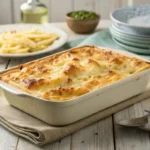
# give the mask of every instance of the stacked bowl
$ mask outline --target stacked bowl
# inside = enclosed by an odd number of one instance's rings
[[[112,20],[112,24],[110,28],[110,32],[114,41],[119,45],[124,48],[135,53],[144,54],[148,55],[149,53],[150,55],[150,4],[145,4],[143,5],[137,5],[121,8],[117,10],[114,11],[110,16]]]

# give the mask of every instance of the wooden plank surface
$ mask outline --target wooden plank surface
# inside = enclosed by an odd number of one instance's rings
[[[4,128],[0,126],[0,150],[15,150],[16,148],[17,142],[18,140],[18,136],[15,135]]]
[[[114,10],[120,7],[125,6],[127,5],[127,1],[121,0],[110,0],[112,1],[108,0],[95,0],[95,9],[98,14],[100,14],[102,19],[110,19],[110,13]]]
[[[26,0],[12,0],[13,2],[12,6],[13,12],[13,17],[14,23],[20,23],[21,21],[20,7],[21,5],[22,4],[26,2]]]
[[[144,115],[144,111],[143,109],[142,102],[136,104],[135,105],[123,110],[119,112],[114,115],[114,126],[115,140],[116,150],[149,150],[150,148],[150,144],[149,133],[139,129],[133,128],[126,128],[119,126],[116,124],[119,120],[132,118],[136,117],[140,117]]]
[[[112,116],[109,117],[102,120],[97,123],[98,129],[98,133],[97,131],[98,135],[97,133],[98,139],[98,144],[97,149],[106,150],[104,149],[110,150],[114,150],[115,146],[114,144],[113,129],[113,123]]]
[[[12,23],[12,0],[1,0],[0,3],[0,24],[5,24]]]
[[[112,1],[106,0],[62,0],[64,1],[56,0],[42,0],[41,2],[45,4],[48,8],[49,21],[52,22],[56,22],[65,21],[65,17],[66,13],[71,11],[74,10],[90,10],[95,11],[101,15],[102,17],[102,19],[109,19],[110,12],[111,12],[119,7],[125,6],[129,4],[130,3],[136,4],[139,3],[149,3],[149,0],[142,0],[144,1],[138,0],[110,0]],[[20,5],[27,1],[25,0],[10,0],[4,1],[6,0],[0,0],[2,1],[0,7],[0,23],[4,23],[2,24],[9,23],[20,23]],[[5,12],[5,17],[4,15]],[[7,18],[6,16],[7,14]]]
[[[93,0],[81,0],[83,1],[79,0],[75,0],[74,3],[74,10],[89,10],[94,11],[95,3],[95,1]]]
[[[65,17],[67,13],[73,10],[73,1],[69,0],[62,0],[64,1],[56,0],[51,0],[50,3],[51,7],[49,11],[50,11],[50,16],[51,22],[58,22],[63,21],[63,22],[65,21]]]
[[[19,138],[19,140],[18,144],[16,148],[18,150],[71,150],[71,136],[67,136],[69,137],[66,137],[61,140],[54,142],[50,144],[48,144],[42,147],[39,147],[33,144],[22,138]]]
[[[52,22],[56,22],[65,21],[65,14],[73,10],[83,10],[83,9],[95,11],[100,14],[102,19],[110,19],[110,17],[109,16],[112,11],[120,7],[136,4],[149,4],[150,2],[150,0],[107,0],[64,0],[63,1],[57,0],[42,0],[41,2],[45,4],[48,8],[49,21]],[[19,23],[20,21],[20,5],[23,3],[27,1],[25,0],[1,0],[0,9],[0,22],[1,24],[12,23]]]
[[[150,4],[150,0],[129,0],[132,1],[132,4]]]
[[[77,132],[72,135],[72,150],[88,150],[96,148],[97,144],[97,134],[96,136],[97,130],[97,123],[94,124],[89,126]]]
[[[70,150],[99,150],[97,149],[104,150],[114,150],[113,134],[112,117],[108,117],[96,123],[81,130],[77,132],[72,135],[72,149]]]

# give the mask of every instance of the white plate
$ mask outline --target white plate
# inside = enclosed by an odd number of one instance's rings
[[[25,57],[34,56],[43,54],[54,51],[55,50],[59,48],[65,44],[67,40],[67,35],[63,30],[53,27],[49,26],[51,25],[47,25],[31,24],[11,24],[9,25],[1,25],[0,28],[0,34],[4,32],[9,31],[16,30],[16,31],[20,30],[37,29],[41,30],[42,31],[55,33],[61,36],[60,37],[58,40],[57,40],[51,45],[47,48],[43,50],[36,52],[29,53],[23,54],[4,54],[0,53],[0,57],[12,58],[16,58]]]
[[[120,8],[112,12],[110,16],[112,20],[114,25],[118,28],[132,34],[141,35],[145,35],[150,36],[150,4],[140,4],[136,5]]]
[[[130,46],[123,43],[114,38],[112,39],[119,45],[129,51],[140,54],[148,54],[146,55],[150,54],[150,50],[148,50],[140,48]]]

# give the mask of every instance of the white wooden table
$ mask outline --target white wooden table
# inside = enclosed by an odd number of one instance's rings
[[[115,122],[118,120],[122,119],[143,116],[144,112],[143,108],[144,102],[140,102],[136,104],[102,120],[79,131],[73,134],[53,143],[47,145],[43,147],[38,147],[22,138],[17,136],[0,126],[0,150],[150,150],[150,136],[148,132],[145,132],[141,130],[135,129],[122,128],[118,126]],[[31,60],[31,58],[27,59],[15,60],[4,59],[0,59],[0,69],[2,70],[27,61]],[[54,25],[55,26],[63,29],[68,34],[69,38],[69,40],[72,40],[82,36],[89,36],[87,35],[78,35],[69,30],[65,23],[53,23],[52,26]],[[98,27],[98,30],[102,30],[100,29],[106,28],[110,25],[110,21],[101,21]]]

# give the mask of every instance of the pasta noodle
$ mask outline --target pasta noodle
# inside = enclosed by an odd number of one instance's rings
[[[15,31],[5,32],[0,35],[0,53],[14,54],[18,54],[29,53],[39,51],[47,48],[51,45],[52,45],[54,41],[59,39],[60,37],[60,36],[54,33],[49,33],[42,31],[35,29],[37,30],[31,30]]]

